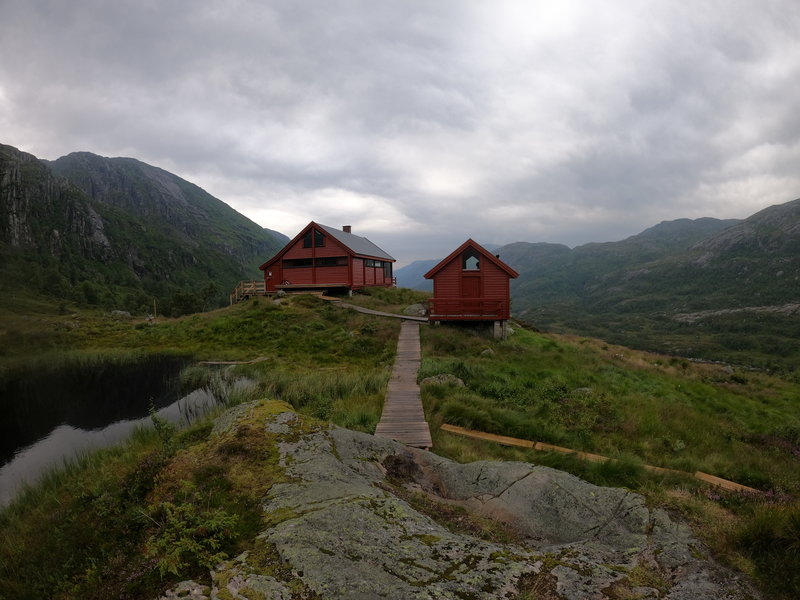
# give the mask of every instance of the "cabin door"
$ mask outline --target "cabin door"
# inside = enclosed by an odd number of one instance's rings
[[[462,313],[465,315],[475,315],[480,314],[481,278],[478,274],[471,274],[469,275],[462,275],[461,298],[462,296]]]

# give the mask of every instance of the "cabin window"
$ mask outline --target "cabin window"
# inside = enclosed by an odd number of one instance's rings
[[[322,248],[325,244],[325,237],[322,232],[316,229],[309,229],[303,237],[303,248],[311,248],[312,244],[318,248]]]
[[[304,235],[303,240],[303,248],[311,248],[313,243],[313,247],[324,247],[325,243],[325,237],[323,233],[315,229],[311,229]]]
[[[283,260],[282,264],[283,268],[289,269],[296,268],[300,268],[311,267],[313,264],[313,260],[310,258],[303,258],[299,259],[289,259]]]
[[[323,257],[315,259],[314,264],[317,267],[324,267],[347,266],[348,263],[346,255],[341,257]]]
[[[479,254],[473,249],[468,249],[462,256],[462,270],[480,270],[480,261]]]
[[[388,261],[387,261],[383,263],[384,278],[387,279],[391,279],[392,277],[392,263]]]

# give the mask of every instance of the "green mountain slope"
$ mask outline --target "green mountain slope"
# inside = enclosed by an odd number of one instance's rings
[[[282,246],[282,240],[194,185],[170,173],[130,158],[109,159],[86,153],[75,153],[48,164],[9,146],[0,146],[0,250],[4,291],[24,290],[56,297],[61,301],[83,302],[139,312],[152,306],[154,298],[162,312],[177,314],[220,303],[238,280],[258,277],[257,266]]]
[[[763,364],[779,359],[791,363],[800,361],[792,341],[800,332],[795,305],[800,299],[800,199],[763,210],[743,221],[704,219],[666,222],[621,242],[590,244],[543,257],[540,245],[508,246],[499,251],[522,276],[511,285],[516,314],[548,329],[596,336],[640,348]]]
[[[737,222],[712,219],[700,219],[696,221],[682,219],[677,221],[663,222],[639,234],[618,242],[585,244],[572,250],[563,245],[518,243],[503,247],[499,251],[504,260],[520,272],[520,278],[514,283],[513,292],[521,305],[528,296],[544,297],[554,301],[573,303],[576,299],[593,299],[594,290],[601,290],[610,277],[619,273],[629,277],[633,271],[657,260],[666,258],[687,249],[697,242]]]

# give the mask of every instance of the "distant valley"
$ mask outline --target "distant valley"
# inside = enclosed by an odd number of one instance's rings
[[[517,242],[496,249],[501,258],[521,274],[512,284],[513,314],[545,330],[598,337],[628,346],[692,357],[718,359],[764,367],[800,364],[796,341],[800,336],[800,199],[763,210],[744,220],[682,219],[661,223],[623,241],[587,244],[573,249],[559,244]],[[416,262],[397,271],[398,280],[418,289],[427,289],[419,283],[426,266],[437,260]]]

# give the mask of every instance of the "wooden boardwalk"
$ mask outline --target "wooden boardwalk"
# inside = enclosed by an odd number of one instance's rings
[[[401,314],[391,313],[374,310],[344,302],[338,302],[339,306],[353,310],[364,314],[399,319],[406,321],[414,321],[424,323],[428,323],[428,318]]]
[[[424,416],[419,387],[416,380],[421,358],[418,322],[405,320],[402,324],[397,349],[397,353],[393,371],[389,384],[381,418],[374,435],[392,439],[410,446],[421,448],[432,448],[432,442],[429,428]]]

